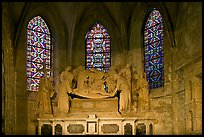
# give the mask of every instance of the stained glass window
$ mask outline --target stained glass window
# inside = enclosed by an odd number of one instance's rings
[[[164,74],[163,55],[163,28],[162,17],[159,11],[155,9],[151,12],[151,13],[147,20],[145,27],[144,33],[144,37],[145,55],[145,70],[149,86],[150,90],[151,89],[164,86]]]
[[[108,34],[106,29],[101,25],[97,23],[96,23],[94,27],[87,33],[85,37],[86,41],[86,69],[95,68],[101,71],[106,72],[108,71],[111,65],[111,55],[110,38],[109,34]]]
[[[32,91],[38,91],[39,85],[39,81],[41,76],[42,77],[44,75],[43,71],[45,68],[48,69],[50,69],[51,65],[51,39],[49,29],[44,20],[39,16],[36,17],[35,17],[28,23],[27,30],[27,63],[27,90]],[[51,72],[52,71],[48,70],[47,74],[48,78],[51,74]]]

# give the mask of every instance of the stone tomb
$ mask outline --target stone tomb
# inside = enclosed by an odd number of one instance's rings
[[[92,135],[96,134],[103,135],[122,135],[149,134],[154,132],[148,130],[154,128],[149,128],[150,124],[152,126],[155,120],[151,118],[142,119],[134,114],[135,111],[131,108],[131,83],[129,77],[124,76],[127,71],[129,75],[130,69],[128,64],[127,67],[118,73],[112,68],[108,73],[104,73],[99,71],[95,69],[87,70],[83,70],[80,66],[77,71],[78,78],[73,69],[73,75],[69,66],[66,71],[61,73],[60,80],[61,82],[58,94],[58,109],[57,113],[44,113],[40,114],[38,119],[39,125],[38,130],[40,135],[87,135],[91,134]],[[141,82],[139,94],[143,97],[148,98],[148,95],[145,94],[148,90],[146,86],[142,83],[145,78],[142,73],[140,78]],[[48,94],[44,100],[39,100],[42,102],[51,100],[46,98],[51,96],[46,92],[41,91],[42,93],[46,93]],[[143,109],[145,102],[141,102],[144,98],[141,98],[140,104]],[[46,85],[43,86],[47,87]]]

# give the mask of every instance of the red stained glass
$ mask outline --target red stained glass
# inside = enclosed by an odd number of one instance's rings
[[[43,64],[46,64],[46,68],[50,68],[51,63],[51,48],[50,33],[47,25],[43,19],[39,16],[36,16],[38,17],[34,17],[28,24],[27,29],[27,74],[27,90],[32,91],[38,91],[40,77],[44,75],[42,71],[42,70],[44,66]],[[48,72],[49,74],[52,72]]]
[[[97,23],[96,23],[94,27],[91,28],[93,29],[88,32],[87,33],[85,37],[86,39],[86,67],[87,69],[94,68],[98,69],[98,70],[106,72],[109,70],[111,63],[110,64],[111,59],[110,50],[111,52],[110,43],[110,38],[109,34],[108,34],[106,29],[101,25]]]

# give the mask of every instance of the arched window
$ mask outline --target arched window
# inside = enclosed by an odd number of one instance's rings
[[[43,70],[43,69],[50,69],[51,65],[51,39],[49,29],[47,25],[43,19],[39,16],[36,16],[38,17],[34,17],[28,24],[27,29],[27,73],[27,90],[32,91],[38,91],[40,77],[44,75]],[[51,71],[49,70],[48,73],[48,77],[51,75]]]
[[[106,30],[103,26],[97,23],[96,24],[89,32],[88,31],[85,37],[86,45],[86,65],[85,65],[87,69],[94,68],[95,68],[101,71],[107,72],[109,69],[111,65],[111,55],[110,50],[111,52],[110,41],[110,37]]]
[[[150,90],[151,89],[159,87],[163,87],[164,83],[164,74],[163,55],[163,28],[162,17],[159,11],[155,9],[154,9],[149,16],[146,23],[144,33],[144,44],[145,48],[144,52],[145,58],[145,70],[149,86]]]

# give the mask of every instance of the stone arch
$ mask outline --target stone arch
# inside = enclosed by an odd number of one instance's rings
[[[48,26],[52,36],[52,41],[51,41],[53,49],[53,61],[52,66],[54,77],[60,73],[63,65],[66,65],[65,60],[64,62],[60,64],[59,58],[60,59],[67,54],[65,50],[59,54],[59,50],[64,48],[65,49],[66,49],[65,45],[66,45],[63,40],[66,36],[66,32],[62,31],[64,30],[64,26],[56,12],[52,10],[53,6],[52,8],[49,4],[42,3],[39,7],[38,3],[32,3],[32,5],[28,7],[27,11],[25,11],[25,16],[21,16],[21,21],[18,29],[17,30],[19,37],[17,35],[16,39],[15,52],[16,52],[15,59],[15,65],[17,73],[17,80],[23,82],[17,82],[16,87],[16,106],[17,110],[16,123],[17,125],[21,125],[21,123],[27,123],[22,126],[29,127],[24,130],[35,129],[36,124],[35,121],[31,120],[36,118],[35,114],[36,108],[36,104],[35,104],[37,93],[35,92],[28,92],[26,89],[26,65],[27,35],[27,26],[30,20],[36,16],[41,16],[45,21]],[[59,79],[56,79],[56,87],[59,82]],[[17,126],[17,131],[21,131],[20,128],[22,128]],[[28,131],[22,131],[25,132],[30,132]],[[34,112],[32,113],[27,113],[29,112]],[[28,121],[32,121],[33,122],[28,122]]]
[[[174,47],[175,45],[174,36],[174,32],[173,34],[174,27],[170,18],[169,12],[168,11],[164,3],[154,4],[155,3],[150,3],[146,5],[145,9],[145,13],[146,13],[143,19],[143,23],[141,32],[143,35],[144,29],[144,27],[146,23],[147,19],[154,8],[155,8],[159,11],[161,15],[163,20],[164,30],[164,31],[168,31],[169,32],[165,34],[167,35],[168,33],[171,42],[171,46]]]
[[[98,22],[104,26],[109,34],[111,38],[111,48],[116,50],[118,51],[115,51],[111,50],[112,55],[111,56],[116,56],[114,55],[123,51],[122,45],[120,41],[119,34],[120,36],[120,31],[118,23],[114,17],[114,16],[107,7],[104,3],[96,3],[88,5],[85,10],[85,14],[81,14],[79,13],[77,18],[76,21],[76,26],[78,26],[74,31],[74,39],[77,39],[77,41],[74,41],[73,44],[74,45],[73,50],[74,56],[80,56],[80,60],[79,58],[76,58],[72,60],[74,64],[75,63],[77,62],[79,63],[74,66],[81,65],[83,66],[85,63],[85,58],[82,62],[81,58],[86,56],[85,55],[84,50],[85,52],[85,40],[84,38],[86,34],[95,23]],[[115,62],[113,61],[112,60],[113,58],[111,57],[111,62]],[[77,7],[80,8],[80,7],[81,6]],[[84,55],[81,54],[84,53]],[[81,55],[76,55],[79,54]]]
[[[44,19],[46,23],[49,28],[51,35],[51,43],[53,50],[51,51],[53,51],[51,56],[53,56],[52,65],[52,69],[54,72],[54,76],[58,74],[60,71],[58,66],[60,65],[60,66],[62,65],[58,64],[58,58],[60,58],[58,52],[59,49],[64,47],[60,47],[60,45],[66,45],[59,39],[63,39],[59,37],[66,37],[65,31],[64,33],[63,31],[64,29],[62,24],[60,21],[59,17],[58,17],[56,12],[53,11],[49,5],[42,5],[38,7],[38,5],[33,4],[33,6],[29,7],[29,8],[24,19],[20,19],[23,20],[19,26],[24,26],[19,29],[17,33],[19,33],[20,36],[16,43],[16,65],[17,69],[19,69],[19,77],[21,74],[21,78],[24,82],[26,71],[26,63],[24,61],[23,63],[25,64],[18,65],[22,60],[26,60],[26,53],[27,31],[27,26],[29,21],[36,16],[40,16]],[[21,85],[21,87],[25,87],[27,85]],[[67,52],[63,53],[66,54],[66,53]],[[21,67],[24,66],[25,66],[25,67]],[[54,19],[53,17],[54,15]]]
[[[90,69],[92,67],[93,67],[101,71],[105,71],[105,72],[109,70],[111,66],[111,38],[109,34],[106,29],[107,28],[104,28],[102,24],[98,22],[96,22],[96,23],[87,33],[85,37],[85,41],[86,41],[85,45],[86,59],[85,57],[86,63],[85,68]],[[109,62],[108,60],[104,61],[100,61],[100,67],[94,66],[95,64],[95,63],[92,59],[92,62],[94,65],[89,66],[90,64],[88,62],[87,58],[91,57],[95,57],[88,54],[87,53],[88,50],[90,50],[90,52],[94,54],[94,52],[95,52],[99,50],[101,50],[99,51],[103,53],[96,53],[99,54],[104,57],[102,57],[102,59],[104,58],[108,59],[109,57]],[[104,31],[100,31],[100,38],[97,38],[98,40],[103,39],[103,41],[100,41],[101,45],[104,41],[105,46],[103,48],[105,48],[105,50],[106,51],[102,50],[102,48],[98,47],[99,48],[95,47],[92,51],[91,48],[87,45],[91,45],[89,44],[87,44],[93,40],[94,40],[94,44],[93,45],[91,44],[93,46],[96,44],[94,38],[95,37],[97,32],[95,31],[98,30],[103,30]],[[109,55],[104,55],[103,54],[104,52],[107,52],[105,53]],[[94,35],[94,37],[93,38],[90,34]],[[103,65],[104,62],[107,65]],[[108,46],[109,48],[106,47]]]
[[[138,58],[134,60],[137,62],[138,70],[143,71],[144,69],[144,65],[143,67],[144,61],[144,56],[139,56],[142,55],[143,55],[144,51],[143,47],[144,27],[146,23],[147,19],[153,8],[156,8],[161,14],[163,19],[164,31],[164,38],[167,39],[167,38],[170,40],[172,48],[173,46],[174,48],[174,35],[172,26],[170,22],[171,22],[171,20],[168,14],[168,12],[166,8],[165,9],[165,5],[160,3],[161,4],[147,3],[139,3],[141,4],[137,4],[134,11],[133,12],[131,21],[130,26],[131,26],[130,39],[130,44],[131,50],[135,50],[136,49],[140,51],[131,51],[135,53],[135,54],[133,58]],[[138,57],[135,56],[138,55]],[[135,65],[132,63],[131,63],[131,64]],[[133,54],[132,52],[131,54]],[[135,37],[136,36],[138,37]],[[139,53],[136,53],[137,52]]]

